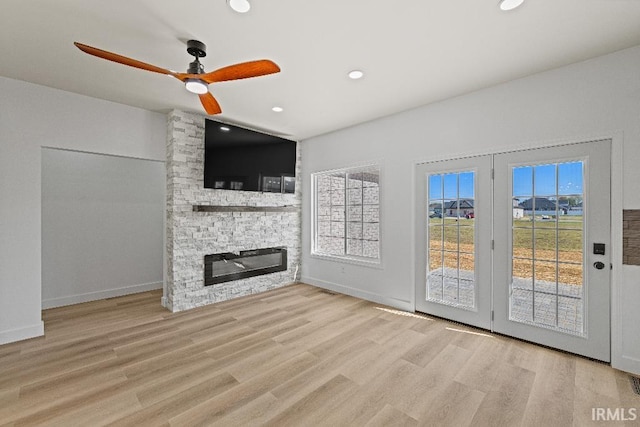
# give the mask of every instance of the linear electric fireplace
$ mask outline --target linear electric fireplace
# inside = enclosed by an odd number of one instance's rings
[[[283,247],[268,248],[240,251],[239,254],[229,252],[206,255],[204,257],[204,285],[207,286],[230,281],[287,270],[287,250]]]

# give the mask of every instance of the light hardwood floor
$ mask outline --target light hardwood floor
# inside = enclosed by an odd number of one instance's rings
[[[640,409],[640,397],[632,393],[628,375],[602,364],[441,320],[397,311],[380,305],[300,284],[171,315],[159,305],[161,294],[156,291],[43,311],[46,337],[0,346],[0,425],[125,426],[269,425],[274,426],[413,426],[570,426],[597,425],[592,422],[592,407]],[[640,424],[629,422],[602,422],[606,426]]]

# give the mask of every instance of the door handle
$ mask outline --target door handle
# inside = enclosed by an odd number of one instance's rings
[[[596,269],[600,270],[604,269],[605,265],[603,262],[598,261],[593,264],[593,265]]]

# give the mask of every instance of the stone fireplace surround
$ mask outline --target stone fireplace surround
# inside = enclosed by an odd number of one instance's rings
[[[175,312],[260,292],[279,287],[295,282],[300,259],[301,237],[301,217],[300,144],[298,144],[295,194],[266,193],[205,189],[203,183],[205,116],[175,110],[168,114],[167,149],[167,226],[166,231],[167,249],[167,282],[163,301],[168,309]],[[204,256],[208,254],[227,252],[237,253],[241,251],[271,247],[287,247],[287,270],[204,287]]]

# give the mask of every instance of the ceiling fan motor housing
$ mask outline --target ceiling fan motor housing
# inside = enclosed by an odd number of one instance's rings
[[[200,74],[204,73],[204,68],[197,58],[196,59],[196,60],[190,63],[187,72],[189,74]]]
[[[196,59],[201,57],[205,57],[206,55],[206,45],[203,43],[199,41],[195,40],[188,40],[187,43],[187,52],[191,55],[196,57]]]

